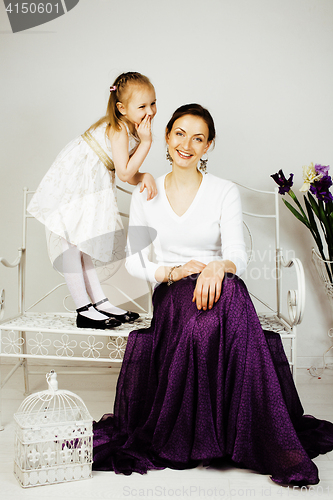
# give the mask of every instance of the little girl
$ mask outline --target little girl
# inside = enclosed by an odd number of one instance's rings
[[[115,171],[121,181],[136,185],[141,181],[141,192],[147,188],[147,200],[152,199],[157,193],[154,178],[148,173],[140,173],[139,169],[148,154],[152,142],[151,121],[156,113],[156,100],[154,87],[146,76],[135,72],[127,72],[117,77],[110,89],[110,96],[105,116],[95,123],[81,136],[73,140],[62,150],[41,182],[28,207],[28,212],[44,224],[55,238],[61,239],[61,263],[64,276],[78,313],[76,323],[78,327],[87,328],[109,329],[134,320],[140,317],[137,313],[126,311],[112,305],[105,296],[97,275],[92,258],[104,263],[111,262],[115,237],[123,228],[117,206],[116,197]]]

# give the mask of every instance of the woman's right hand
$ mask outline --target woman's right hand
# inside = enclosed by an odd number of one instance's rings
[[[135,127],[139,138],[141,142],[151,143],[152,142],[151,123],[151,116],[147,114],[144,118],[139,125],[135,124]]]
[[[182,274],[182,278],[184,278],[188,276],[193,274],[197,274],[201,273],[206,266],[206,264],[196,260],[191,260],[185,264],[180,267],[179,269]]]

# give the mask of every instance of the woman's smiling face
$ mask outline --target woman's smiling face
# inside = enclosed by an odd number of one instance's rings
[[[193,115],[184,115],[175,121],[170,132],[166,137],[166,141],[168,145],[170,154],[173,160],[173,165],[182,168],[196,167],[201,157],[206,153],[209,148],[210,144],[208,141],[209,131],[208,126],[206,123],[201,117]]]

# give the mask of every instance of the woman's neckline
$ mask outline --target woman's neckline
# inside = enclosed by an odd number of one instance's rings
[[[205,182],[205,175],[201,173],[201,181],[199,185],[195,195],[192,201],[185,211],[182,215],[178,215],[173,208],[170,202],[166,192],[166,177],[173,172],[169,172],[163,175],[163,189],[164,199],[169,211],[174,218],[179,221],[184,219],[189,216],[194,209],[197,204]]]

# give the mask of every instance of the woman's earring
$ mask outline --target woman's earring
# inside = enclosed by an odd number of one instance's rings
[[[173,164],[173,160],[169,152],[169,148],[167,146],[166,154],[166,158],[170,163],[171,166]]]
[[[200,160],[200,164],[199,168],[202,172],[203,173],[207,173],[207,166],[208,158],[205,159],[201,158]]]

